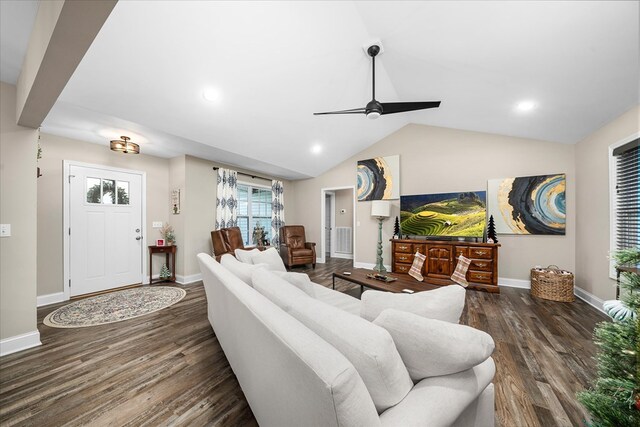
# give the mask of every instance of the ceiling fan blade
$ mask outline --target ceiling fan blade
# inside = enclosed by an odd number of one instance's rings
[[[365,108],[355,108],[353,109],[343,110],[327,112],[313,113],[315,115],[322,115],[343,114],[364,114],[365,112]]]
[[[438,108],[440,105],[440,101],[433,101],[431,102],[407,102],[385,103],[381,103],[382,109],[381,115],[391,114],[433,108]]]

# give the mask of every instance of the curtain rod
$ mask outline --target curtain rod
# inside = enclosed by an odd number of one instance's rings
[[[271,178],[267,178],[255,175],[253,175],[241,172],[237,172],[238,174],[250,177],[253,179],[261,179],[269,181],[273,181],[272,180]],[[216,171],[221,168],[217,167],[214,167],[212,168],[215,172]]]

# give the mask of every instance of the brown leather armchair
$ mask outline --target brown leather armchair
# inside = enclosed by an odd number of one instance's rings
[[[284,263],[289,267],[296,265],[312,264],[312,266],[315,270],[316,258],[315,243],[310,242],[306,242],[304,226],[298,225],[284,226],[279,229],[280,246],[279,251]]]
[[[217,260],[219,260],[221,256],[227,253],[230,253],[235,256],[234,253],[235,249],[244,249],[243,241],[240,229],[239,227],[232,227],[230,228],[225,228],[218,230],[211,231],[211,237],[213,245],[214,254]]]

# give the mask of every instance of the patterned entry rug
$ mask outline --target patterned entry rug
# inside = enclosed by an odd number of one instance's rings
[[[71,328],[86,327],[107,324],[126,320],[145,315],[168,307],[182,300],[186,294],[185,290],[176,287],[160,286],[145,286],[142,287],[113,292],[80,300],[62,307],[47,315],[43,322],[48,326],[58,328]]]

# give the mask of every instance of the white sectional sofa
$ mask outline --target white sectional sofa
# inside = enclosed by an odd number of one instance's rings
[[[209,320],[260,426],[429,426],[463,426],[494,427],[494,391],[492,382],[495,368],[486,337],[480,336],[484,353],[482,357],[457,357],[455,352],[465,351],[465,342],[452,343],[451,357],[442,357],[443,369],[454,373],[424,377],[432,374],[422,361],[433,359],[409,356],[407,346],[413,348],[412,341],[431,330],[438,336],[438,322],[402,310],[402,301],[394,301],[394,309],[385,310],[372,322],[361,317],[362,304],[360,300],[309,281],[308,276],[298,273],[272,272],[274,266],[242,264],[230,255],[221,258],[222,265],[206,254],[198,254],[207,299]],[[448,351],[447,334],[442,333],[433,347],[435,351]],[[402,325],[407,321],[422,325],[411,329],[413,334],[405,337]],[[475,332],[464,329],[457,341],[475,340]],[[444,328],[470,328],[441,321]],[[470,368],[461,371],[456,361],[469,364]]]

